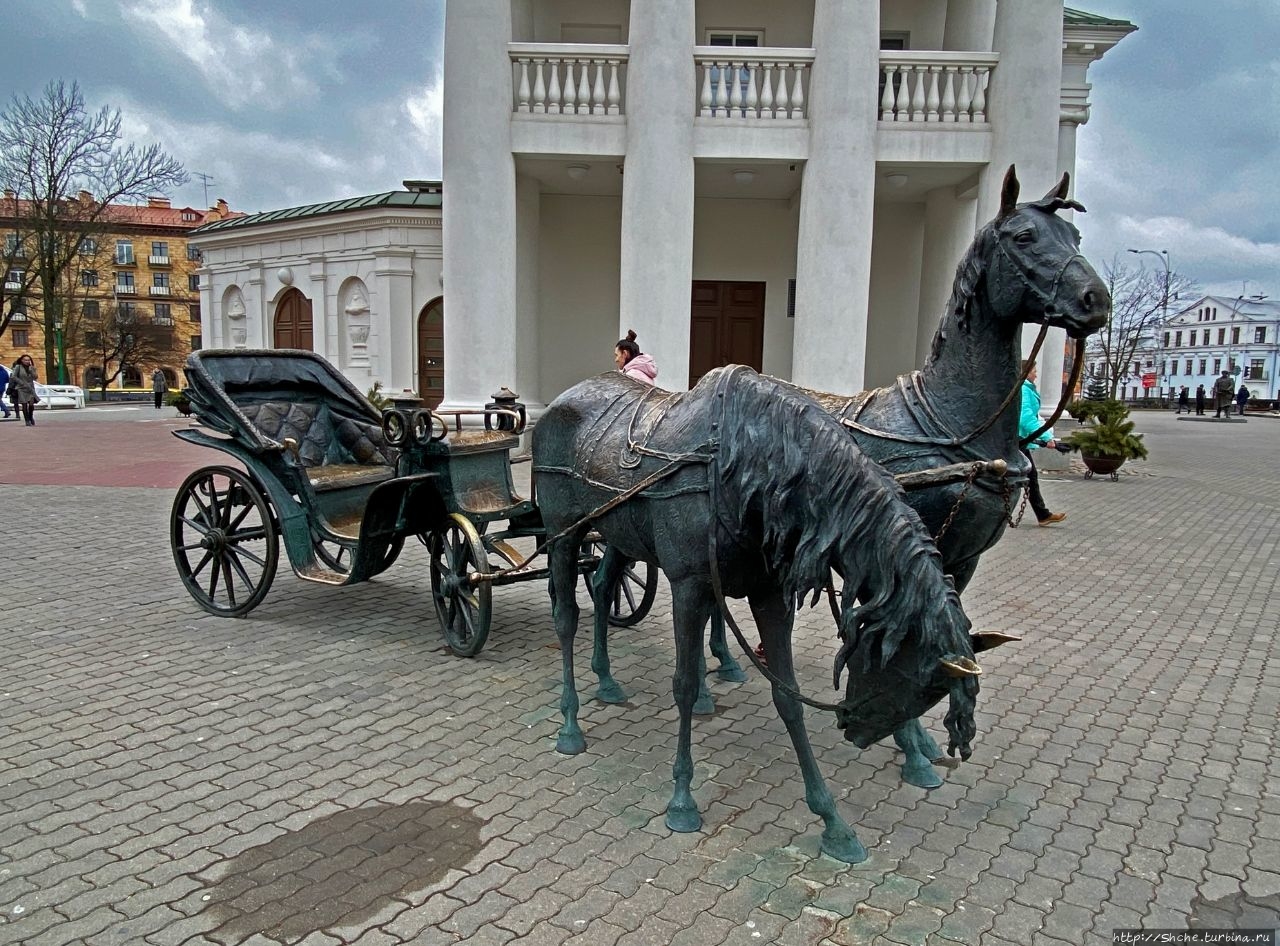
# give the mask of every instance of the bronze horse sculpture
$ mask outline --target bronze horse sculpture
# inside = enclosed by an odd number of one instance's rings
[[[1084,338],[1104,325],[1112,303],[1104,282],[1079,252],[1080,232],[1056,212],[1067,208],[1083,212],[1085,207],[1070,198],[1068,174],[1040,200],[1018,204],[1020,186],[1013,166],[1005,173],[998,216],[980,230],[958,266],[951,295],[924,368],[898,378],[893,385],[850,396],[805,390],[820,406],[840,419],[862,452],[893,474],[910,473],[967,461],[1004,459],[1006,475],[983,474],[972,482],[909,492],[905,498],[937,540],[944,567],[961,593],[972,578],[980,557],[1001,538],[1026,480],[1027,462],[1018,448],[1019,400],[1006,398],[1020,383],[1023,323],[1062,327],[1071,338]],[[942,755],[919,721],[912,720],[893,735],[905,755],[903,779],[926,789],[942,784],[931,763]],[[608,627],[600,627],[593,664],[600,678],[600,698],[611,702],[625,698],[610,673],[604,635]],[[709,646],[719,659],[721,678],[740,681],[744,676],[725,645],[723,621],[714,616]],[[608,585],[621,563],[606,561],[600,573]]]
[[[539,506],[548,530],[554,618],[564,666],[558,751],[571,754],[584,751],[572,654],[579,613],[574,592],[578,571],[577,549],[590,528],[599,531],[615,555],[659,564],[671,584],[676,648],[673,690],[680,717],[673,792],[665,818],[670,829],[686,833],[702,826],[692,793],[691,717],[701,678],[704,629],[721,596],[747,597],[767,654],[774,702],[796,748],[809,808],[823,819],[822,850],[849,863],[865,859],[866,851],[837,811],[810,749],[792,665],[791,636],[796,605],[828,586],[834,570],[844,581],[834,682],[849,671],[845,699],[831,706],[847,739],[862,748],[883,738],[949,695],[950,752],[969,757],[978,684],[969,625],[931,537],[891,476],[864,456],[838,421],[806,396],[740,365],[711,372],[690,393],[670,394],[618,375],[603,375],[578,384],[553,400],[533,433],[533,465]],[[597,604],[609,584],[596,581]]]

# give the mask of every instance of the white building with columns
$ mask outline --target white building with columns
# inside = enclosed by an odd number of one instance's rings
[[[190,242],[204,254],[200,278],[203,345],[220,348],[303,348],[322,354],[364,391],[379,381],[388,393],[412,390],[434,407],[443,397],[443,335],[441,191],[440,182],[406,181],[402,190],[227,219],[192,231]]]
[[[951,286],[955,266],[978,226],[993,215],[1004,170],[1015,162],[1025,195],[1039,196],[1075,165],[1075,134],[1089,113],[1088,67],[1134,28],[1130,24],[1069,10],[1056,0],[449,0],[446,9],[444,85],[444,284],[450,305],[444,341],[447,406],[481,405],[499,384],[509,384],[536,410],[575,381],[610,368],[613,345],[630,328],[660,365],[659,385],[682,390],[712,366],[735,360],[818,389],[850,392],[882,383],[922,363]],[[1063,333],[1041,355],[1041,378],[1062,376]]]

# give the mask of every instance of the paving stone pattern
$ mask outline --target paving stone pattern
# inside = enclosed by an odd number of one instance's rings
[[[842,865],[818,854],[819,824],[806,808],[791,747],[758,674],[741,686],[712,681],[718,712],[695,720],[695,793],[706,822],[700,834],[674,835],[663,826],[676,728],[671,699],[670,601],[664,589],[648,621],[614,635],[615,672],[631,697],[623,706],[583,702],[587,752],[571,759],[554,753],[560,665],[544,587],[532,583],[495,591],[495,632],[477,659],[456,659],[443,650],[429,600],[425,551],[414,543],[384,577],[348,590],[303,583],[283,568],[269,597],[247,620],[216,619],[195,608],[176,578],[166,538],[171,489],[0,485],[0,542],[7,564],[0,605],[0,944],[186,944],[699,944],[1105,944],[1113,927],[1275,925],[1280,917],[1280,811],[1275,744],[1280,658],[1276,653],[1280,421],[1253,419],[1246,425],[1178,424],[1171,415],[1139,415],[1153,458],[1116,483],[1066,474],[1044,477],[1049,504],[1070,514],[1060,527],[1016,529],[985,560],[964,600],[975,625],[1020,631],[1026,639],[986,655],[975,754],[929,793],[901,783],[892,745],[854,750],[826,718],[808,714],[816,751],[839,805],[873,855],[861,866]],[[798,672],[809,691],[826,698],[835,638],[825,606],[803,613],[797,632]],[[584,695],[590,683],[586,632],[578,643]],[[19,449],[5,449],[5,463],[31,482]],[[928,722],[941,739],[940,709]]]

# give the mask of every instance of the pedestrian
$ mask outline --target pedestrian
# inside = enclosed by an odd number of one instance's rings
[[[154,408],[161,409],[164,395],[167,390],[167,382],[163,369],[157,368],[153,373],[151,380],[154,399]]]
[[[618,341],[615,347],[614,364],[627,376],[648,385],[654,385],[658,372],[657,366],[651,356],[641,353],[636,340],[636,333],[632,330],[628,330],[626,337]]]
[[[1235,396],[1235,400],[1238,407],[1238,411],[1239,415],[1244,416],[1246,405],[1251,395],[1249,391],[1242,383]]]
[[[1188,386],[1182,386],[1178,396],[1176,413],[1180,415],[1184,410],[1188,413],[1190,413]]]
[[[1230,417],[1232,401],[1235,393],[1235,387],[1233,378],[1229,369],[1223,369],[1222,373],[1214,383],[1213,388],[1215,411],[1215,417]]]
[[[1204,416],[1205,412],[1206,393],[1203,384],[1199,384],[1197,388],[1195,396],[1196,415]]]
[[[38,375],[31,354],[23,354],[15,363],[11,372],[8,389],[15,409],[20,410],[26,426],[35,426],[34,409],[39,400],[35,386],[38,380]]]
[[[10,374],[7,368],[0,363],[0,411],[2,411],[3,419],[7,420],[15,412],[10,410],[8,401],[9,397],[8,386]]]
[[[1039,487],[1038,473],[1030,451],[1042,447],[1053,448],[1057,446],[1051,427],[1036,440],[1018,447],[1028,462],[1027,496],[1040,526],[1047,526],[1066,519],[1066,512],[1051,512],[1045,503]],[[1037,373],[1037,367],[1029,360],[1022,365],[1026,376],[1022,386],[1019,436],[1020,440],[1036,432],[1042,424],[1040,417],[1041,398],[1035,384]]]

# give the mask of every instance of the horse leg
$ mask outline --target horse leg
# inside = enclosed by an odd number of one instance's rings
[[[775,706],[791,737],[805,783],[805,799],[812,812],[822,818],[825,826],[821,841],[821,850],[829,856],[848,863],[857,863],[866,859],[867,853],[851,828],[838,813],[832,796],[818,767],[805,729],[802,704],[796,697],[797,690],[792,661],[791,642],[793,611],[781,593],[774,591],[749,598],[750,604],[765,650],[769,670],[781,682],[772,684],[772,693]]]
[[[627,695],[612,676],[608,652],[609,614],[616,585],[627,563],[626,558],[607,545],[606,550],[590,584],[594,606],[594,639],[591,666],[598,679],[597,698],[604,703],[623,703]]]
[[[748,678],[727,646],[725,621],[718,607],[713,610],[711,618],[711,627],[709,647],[712,653],[719,661],[717,673],[720,679],[727,682],[743,682]]]
[[[563,723],[558,735],[556,747],[558,752],[573,755],[585,750],[585,739],[578,723],[579,700],[575,685],[573,657],[573,645],[579,617],[575,591],[578,574],[578,542],[566,537],[555,544],[549,555],[553,596],[553,617],[562,657],[562,691],[560,703]]]
[[[691,750],[691,718],[698,691],[698,672],[704,661],[700,659],[702,648],[702,635],[711,607],[710,590],[695,580],[685,579],[672,585],[676,664],[673,680],[673,694],[680,716],[677,750],[673,769],[674,791],[666,813],[665,823],[672,830],[683,834],[701,829],[702,820],[691,792],[693,769]]]

